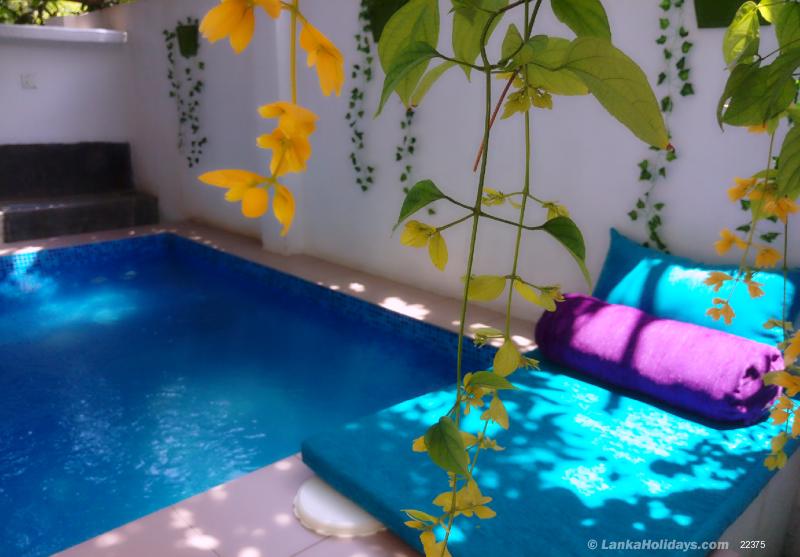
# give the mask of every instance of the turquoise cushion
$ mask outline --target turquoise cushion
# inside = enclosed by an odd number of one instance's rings
[[[779,329],[766,330],[763,326],[768,320],[781,318],[783,308],[784,282],[783,273],[779,271],[759,271],[754,276],[754,280],[763,285],[764,296],[753,300],[744,285],[739,284],[735,289],[730,303],[737,315],[729,327],[723,320],[715,321],[706,314],[714,297],[728,298],[733,282],[729,282],[716,294],[704,282],[711,271],[720,271],[733,275],[738,267],[730,265],[707,265],[644,247],[612,229],[610,248],[593,295],[610,303],[631,306],[658,317],[692,323],[723,331],[759,342],[774,345],[783,340]],[[787,320],[794,321],[798,313],[797,286],[800,282],[800,271],[795,269],[790,272],[786,292],[790,310]]]
[[[482,453],[476,464],[483,492],[494,499],[489,506],[499,514],[491,520],[458,518],[451,548],[453,557],[631,557],[645,555],[656,557],[706,557],[700,542],[717,540],[729,525],[749,506],[773,475],[763,464],[771,439],[781,428],[766,422],[739,429],[715,429],[568,375],[569,371],[534,353],[541,362],[541,372],[517,372],[512,378],[519,389],[503,394],[512,425],[508,432],[491,425],[488,433],[506,450]],[[400,509],[440,510],[430,503],[434,496],[448,489],[445,475],[426,455],[410,451],[412,442],[453,405],[453,388],[415,398],[303,442],[302,458],[320,477],[357,503],[418,550],[418,533],[402,524],[407,518]],[[679,540],[692,546],[651,552],[592,548],[592,540]],[[472,411],[463,423],[467,431],[480,432],[480,411]],[[793,439],[786,447],[791,456],[799,443]]]

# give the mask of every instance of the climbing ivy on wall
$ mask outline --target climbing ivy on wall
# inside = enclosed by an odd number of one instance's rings
[[[351,148],[350,159],[356,178],[356,183],[362,191],[367,191],[374,183],[374,166],[365,161],[363,155],[365,134],[363,126],[363,121],[366,113],[365,100],[365,90],[373,78],[373,66],[374,58],[372,33],[367,0],[362,0],[359,11],[359,20],[360,30],[355,34],[356,48],[360,58],[352,65],[351,74],[353,85],[350,91],[348,110],[345,117],[351,130]]]
[[[374,184],[375,165],[364,157],[365,138],[364,119],[367,115],[365,104],[365,93],[374,76],[375,44],[379,40],[386,22],[409,0],[361,0],[359,11],[359,30],[354,36],[359,57],[351,68],[352,85],[346,118],[351,131],[351,151],[349,157],[355,176],[356,185],[364,192],[368,191]],[[404,193],[408,193],[413,176],[413,164],[412,160],[416,150],[417,138],[412,130],[416,113],[413,107],[407,107],[400,122],[402,138],[395,149],[395,162],[400,165],[399,180]],[[428,213],[435,214],[435,209],[429,206]]]
[[[407,185],[411,178],[413,168],[410,162],[410,158],[414,156],[417,138],[413,134],[413,124],[416,113],[413,107],[406,108],[404,117],[400,125],[403,135],[402,140],[396,149],[395,157],[397,162],[403,165],[400,177],[400,181],[403,186],[404,193],[408,193],[409,189]]]
[[[691,78],[691,69],[689,63],[689,55],[693,47],[686,24],[685,0],[660,0],[660,7],[663,13],[659,19],[659,35],[655,42],[662,51],[663,66],[657,78],[657,85],[662,93],[659,104],[668,126],[676,101],[681,98],[694,95],[695,91]],[[664,151],[652,151],[650,155],[638,163],[640,181],[644,183],[645,191],[637,199],[635,205],[628,214],[631,220],[643,223],[646,229],[647,239],[643,245],[665,251],[669,250],[662,233],[664,201],[659,201],[656,192],[658,187],[667,177],[669,165],[679,158],[674,148]]]
[[[199,56],[199,42],[198,19],[188,18],[183,22],[179,22],[175,28],[163,31],[167,55],[168,70],[167,75],[170,86],[169,96],[175,99],[178,117],[178,148],[185,158],[189,167],[192,168],[200,162],[207,139],[201,132],[199,113],[200,101],[205,85],[201,77],[206,66]]]

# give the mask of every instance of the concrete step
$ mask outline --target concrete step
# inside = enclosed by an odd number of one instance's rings
[[[131,191],[65,196],[10,199],[0,199],[0,242],[13,242],[143,225],[156,224],[158,220],[158,202],[156,197],[144,193]]]

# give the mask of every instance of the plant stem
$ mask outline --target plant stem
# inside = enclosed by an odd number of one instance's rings
[[[489,17],[483,30],[481,38],[481,55],[485,68],[484,72],[485,80],[484,120],[483,143],[487,148],[483,150],[477,191],[474,204],[471,209],[473,219],[461,306],[458,337],[456,375],[457,375],[456,394],[455,425],[459,428],[461,415],[460,391],[463,380],[463,345],[465,338],[467,309],[469,304],[468,294],[473,268],[478,229],[480,220],[480,209],[482,201],[488,162],[488,147],[491,129],[492,91],[492,75],[486,49],[486,41],[489,30],[493,22],[502,12],[496,12]],[[458,489],[458,479],[455,475],[453,479],[452,502],[445,537],[443,541],[441,557],[445,555],[455,516],[456,496]]]
[[[530,170],[531,162],[530,109],[524,113],[525,145],[525,170],[523,190],[523,195],[520,208],[515,243],[515,247],[513,263],[511,275],[516,277],[517,275],[522,234],[525,227],[524,222],[527,203],[529,198],[528,193],[530,189]],[[505,328],[506,342],[510,342],[511,309],[514,289],[512,285],[509,289],[506,306],[506,315]]]
[[[758,222],[762,215],[762,211],[764,204],[763,195],[761,200],[759,200],[755,210],[752,211],[752,217],[750,229],[748,233],[745,249],[743,251],[739,266],[739,272],[728,296],[727,302],[729,303],[739,283],[741,282],[743,273],[747,265],[747,258],[753,243]],[[768,153],[767,172],[772,168],[772,159],[775,137],[775,131],[770,135],[770,141]],[[765,179],[765,183],[769,178],[769,171]]]
[[[519,52],[530,37],[532,29],[543,0],[536,0],[532,16],[525,26],[525,38],[521,46],[508,58],[511,59]],[[503,102],[511,86],[519,71],[515,70],[508,80],[494,110],[490,123],[490,127],[493,126]],[[473,172],[477,171],[480,159],[486,143],[481,143],[473,167]],[[520,4],[520,2],[516,2],[505,9],[510,9]],[[525,7],[528,11],[530,0],[525,0]]]
[[[502,106],[503,102],[509,91],[518,72],[514,72],[512,76],[510,76],[499,98],[491,117],[489,125],[492,127]],[[473,165],[473,172],[477,171],[484,149],[485,143],[481,143]]]
[[[291,21],[290,71],[291,89],[291,99],[293,104],[297,104],[297,23],[299,8],[299,0],[292,0]]]
[[[782,322],[781,327],[783,331],[784,344],[788,341],[788,336],[785,324],[787,322],[788,314],[788,295],[787,291],[788,285],[788,273],[789,269],[788,264],[788,234],[789,230],[788,221],[788,215],[786,221],[784,224],[783,259],[783,264],[782,268],[783,274],[783,292],[782,315]]]

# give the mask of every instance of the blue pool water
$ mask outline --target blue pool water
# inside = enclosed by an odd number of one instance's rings
[[[447,384],[452,378],[454,337],[442,331],[169,234],[66,250],[56,250],[0,261],[0,554],[21,557],[46,555],[297,452],[303,438]]]

